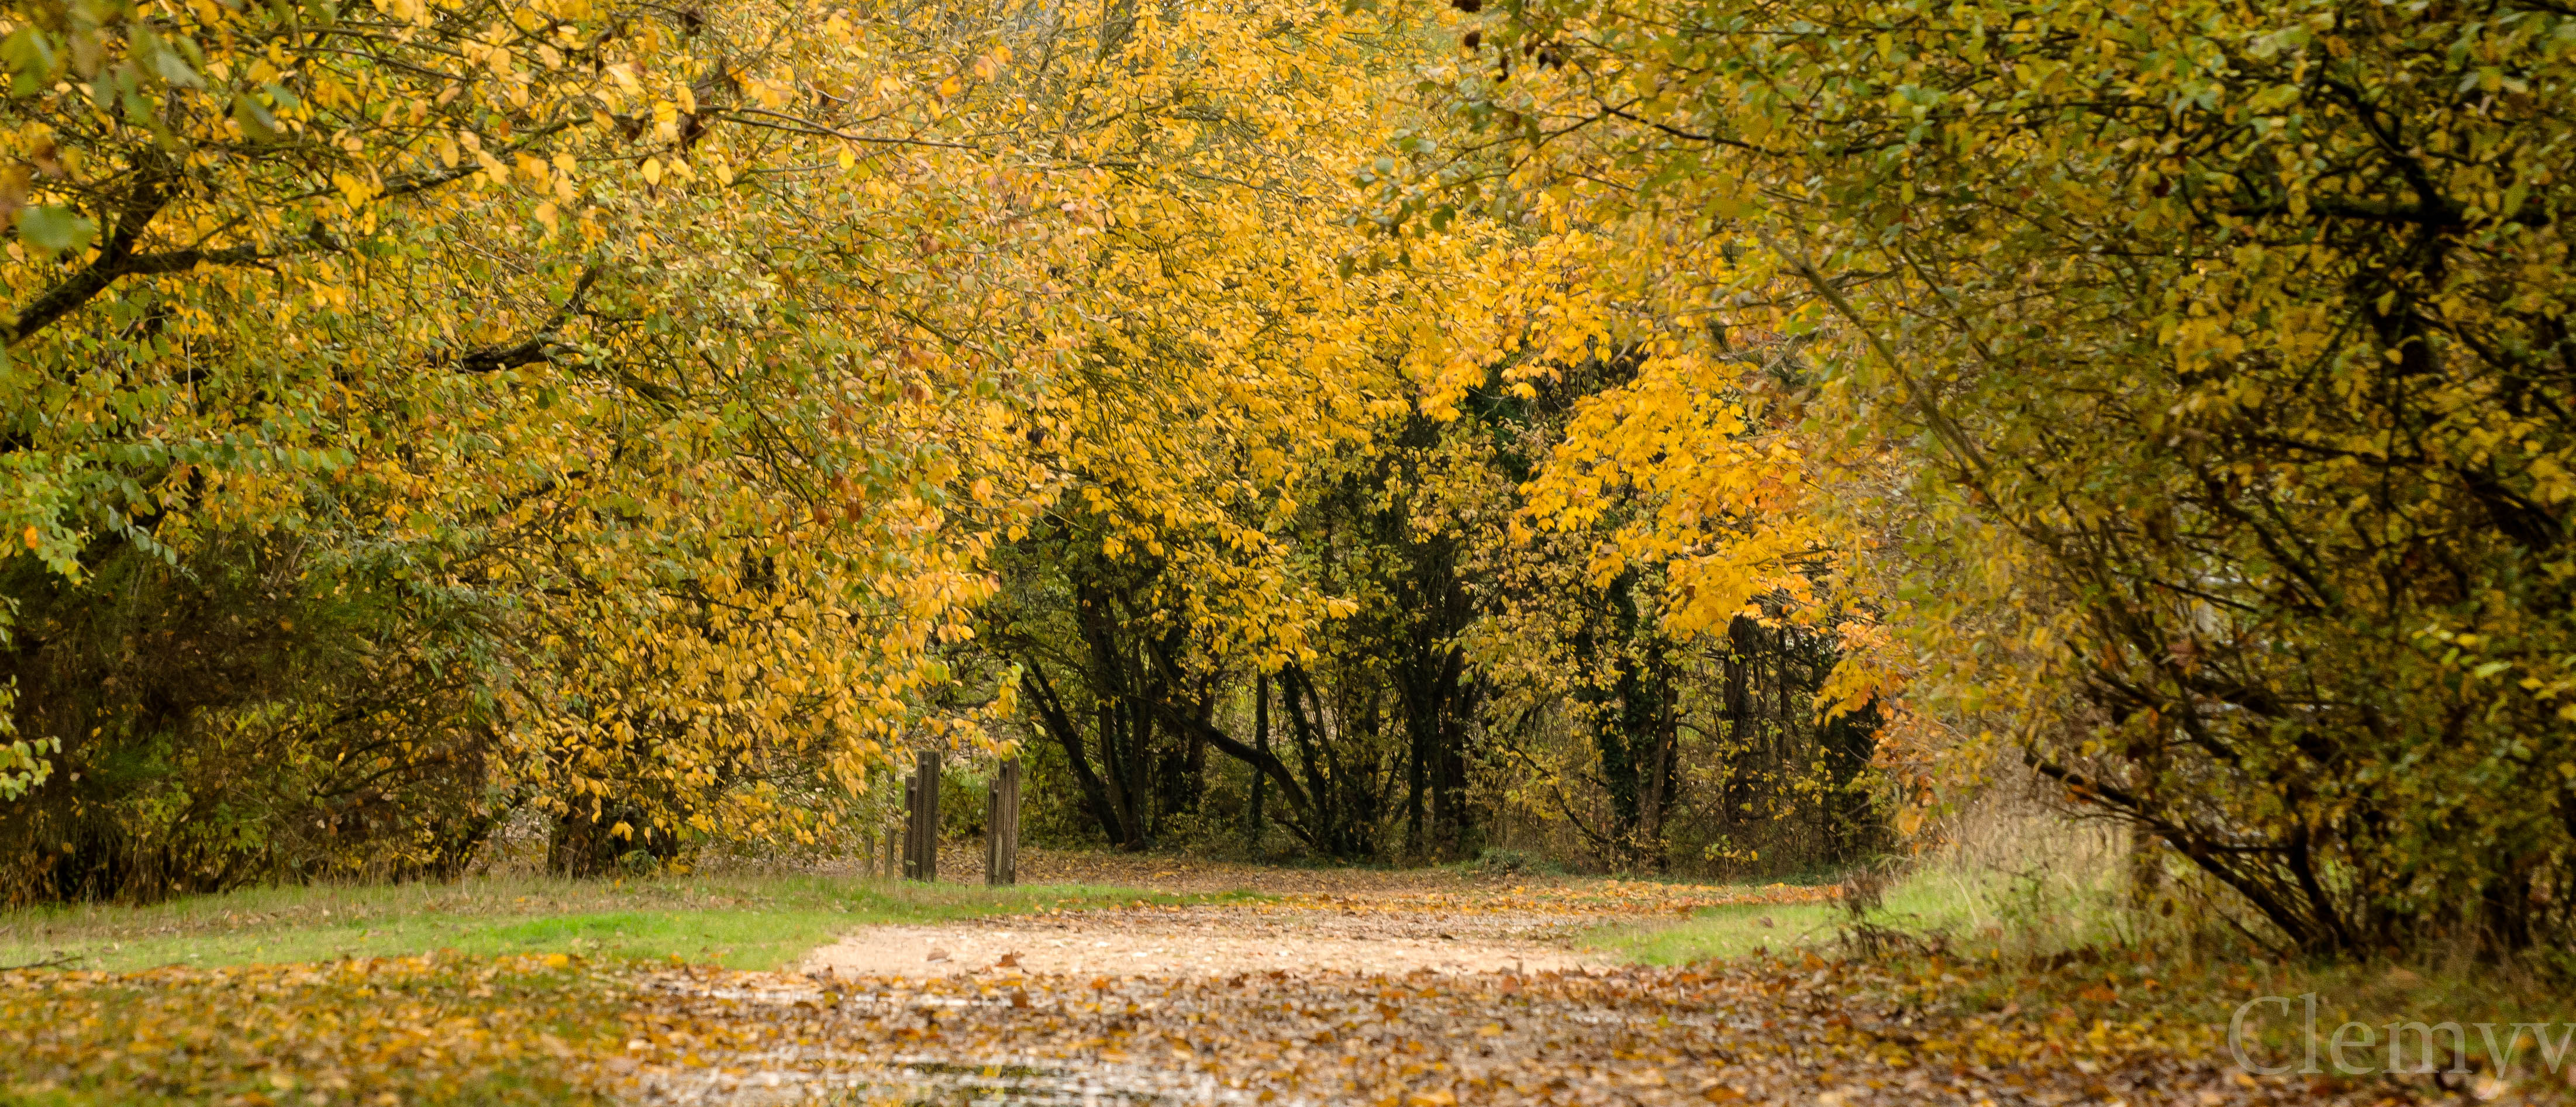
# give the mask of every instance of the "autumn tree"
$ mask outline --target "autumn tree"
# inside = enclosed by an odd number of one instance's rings
[[[1101,305],[1094,339],[1071,352],[1080,363],[1033,432],[1040,455],[1069,480],[1060,498],[1005,554],[1006,589],[985,639],[1022,670],[1032,731],[1057,750],[1107,839],[1135,847],[1158,835],[1154,810],[1191,806],[1196,790],[1146,778],[1186,764],[1195,779],[1212,749],[1268,777],[1279,815],[1326,853],[1367,854],[1375,815],[1331,763],[1347,752],[1307,667],[1363,602],[1315,556],[1316,505],[1347,483],[1410,410],[1410,387],[1399,372],[1403,338],[1433,306],[1414,272],[1342,273],[1336,259],[1368,238],[1345,219],[1360,201],[1348,169],[1374,153],[1388,129],[1377,91],[1412,45],[1404,38],[1320,8],[1264,29],[1218,14],[1186,31],[1218,79],[1176,93],[1168,109],[1193,138],[1175,147],[1170,121],[1138,114],[1129,165],[1110,193],[1115,216],[1102,234],[1106,266],[1089,276]],[[1261,673],[1277,674],[1280,753],[1214,716]]]
[[[2137,824],[2221,888],[2247,924],[2307,950],[2364,950],[2447,932],[2510,950],[2564,939],[2576,861],[2576,767],[2569,743],[2569,361],[2560,147],[2569,128],[2570,17],[2542,6],[2137,3],[1749,5],[1504,3],[1468,23],[1459,60],[1439,76],[1466,138],[1414,137],[1425,176],[1385,194],[1393,212],[1421,220],[1455,207],[1500,207],[1595,244],[1587,280],[1698,323],[1655,332],[1683,410],[1720,411],[1761,390],[1754,374],[1680,372],[1724,363],[1751,333],[1804,338],[1813,375],[1793,390],[1815,456],[1870,461],[1898,449],[1911,481],[1841,480],[1828,546],[1874,554],[1885,616],[1907,643],[1887,668],[1972,739],[1904,758],[1972,762],[1982,741],[2009,747],[2081,804]],[[1697,450],[1639,457],[1632,444],[1666,417],[1631,418],[1592,458],[1630,457],[1655,480],[1703,462]],[[1690,544],[1706,527],[1667,519],[1649,540]]]
[[[1551,366],[1507,358],[1481,383],[1456,394],[1434,518],[1461,537],[1476,620],[1460,640],[1493,701],[1482,728],[1496,816],[1568,841],[1567,851],[1616,870],[1777,874],[1861,862],[1881,845],[1873,760],[1880,714],[1871,703],[1820,712],[1817,700],[1846,651],[1834,624],[1815,621],[1824,608],[1809,577],[1832,563],[1827,551],[1811,550],[1781,563],[1792,572],[1711,628],[1690,607],[1711,563],[1635,545],[1635,536],[1673,506],[1671,488],[1601,470],[1579,477],[1604,409],[1635,403],[1642,357],[1614,351]],[[1793,521],[1760,514],[1762,500],[1744,495],[1734,506],[1739,518],[1776,530]],[[1731,422],[1721,433],[1737,440],[1761,431]],[[1580,494],[1561,499],[1568,478],[1587,481]],[[1569,502],[1584,505],[1579,519],[1562,512]]]
[[[1512,587],[1565,590],[1581,617],[1516,625],[1566,631],[1583,680],[1516,693],[1575,695],[1624,850],[1646,856],[1694,770],[1680,730],[1723,684],[1738,618],[1822,657],[1864,622],[1838,590],[1837,539],[1815,521],[1815,452],[1791,443],[1789,394],[1735,384],[1733,362],[1690,345],[1692,305],[1628,291],[1726,250],[1624,270],[1621,237],[1565,223],[1568,205],[1424,212],[1435,233],[1388,240],[1374,193],[1443,121],[1416,82],[1443,46],[1437,19],[1290,0],[1191,7],[745,0],[708,5],[391,1],[369,8],[31,1],[5,9],[9,340],[0,374],[0,633],[0,826],[13,896],[141,895],[297,876],[454,873],[509,819],[545,826],[552,865],[576,873],[681,860],[694,843],[828,839],[898,750],[1049,748],[1110,840],[1140,846],[1197,806],[1209,775],[1237,774],[1306,847],[1332,856],[1454,857],[1475,849],[1500,662],[1477,654],[1513,606],[1476,576],[1493,556],[1562,561]],[[1462,397],[1536,394],[1561,401],[1516,457],[1476,445],[1496,424],[1456,420]],[[1806,668],[1778,682],[1780,704],[1820,692],[1855,719],[1891,682],[1819,683]],[[1641,355],[1622,380],[1568,386],[1564,374],[1615,347]]]
[[[1090,168],[996,155],[974,139],[1059,129],[1004,68],[1052,28],[982,8],[921,22],[902,12],[789,3],[676,9],[576,2],[331,8],[35,4],[8,12],[11,330],[6,371],[9,681],[32,789],[6,813],[18,894],[152,893],[297,872],[453,867],[496,816],[524,808],[559,822],[574,869],[690,835],[811,835],[890,746],[981,734],[922,694],[945,681],[935,650],[985,588],[978,535],[1042,477],[1017,458],[1017,425],[1061,312],[1046,273],[1085,260]]]

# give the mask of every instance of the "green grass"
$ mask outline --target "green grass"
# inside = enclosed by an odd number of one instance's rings
[[[1831,905],[1745,905],[1701,909],[1686,921],[1660,925],[1611,927],[1586,935],[1583,945],[1618,955],[1624,961],[1653,965],[1679,965],[1705,960],[1738,958],[1762,950],[1777,952],[1830,942],[1844,918],[1841,908]]]
[[[317,886],[251,889],[148,906],[76,905],[0,911],[0,965],[21,965],[68,958],[70,967],[124,971],[176,964],[196,967],[411,955],[446,950],[475,955],[563,953],[612,958],[676,958],[740,969],[779,969],[851,928],[870,923],[924,922],[1136,901],[1168,903],[1197,899],[1108,887],[1065,885],[992,889],[856,878],[726,875],[613,881],[510,877],[379,886]]]
[[[1585,936],[1584,944],[1638,964],[1671,965],[1824,947],[1835,942],[1855,921],[1840,903],[1815,904],[1735,905],[1699,909],[1686,921],[1638,926],[1607,927]],[[2027,933],[2043,914],[2050,926],[2088,931],[2095,923],[2086,901],[2059,890],[2015,887],[2006,881],[1946,867],[1928,867],[1909,873],[1885,889],[1882,904],[1864,917],[1869,924],[1912,934],[1990,937],[2002,934],[2008,922],[2016,933]]]

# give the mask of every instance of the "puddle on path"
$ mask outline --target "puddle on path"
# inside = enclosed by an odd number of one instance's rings
[[[658,1105],[827,1105],[833,1107],[1225,1107],[1258,1103],[1257,1094],[1224,1087],[1213,1078],[1133,1066],[1002,1063],[978,1066],[949,1060],[901,1059],[873,1065],[816,1052],[793,1056],[738,1056],[725,1068],[650,1077],[632,1101]]]

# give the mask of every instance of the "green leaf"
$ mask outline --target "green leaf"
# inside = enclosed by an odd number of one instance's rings
[[[12,95],[23,96],[34,95],[54,76],[58,55],[53,42],[45,32],[33,26],[22,26],[0,41],[0,62],[5,62],[12,74]]]
[[[253,96],[245,93],[236,95],[232,112],[234,120],[241,126],[245,135],[255,140],[271,140],[277,135],[277,121],[273,114]]]
[[[53,205],[34,205],[21,210],[17,217],[18,230],[23,240],[49,254],[57,252],[85,248],[95,236],[96,224],[64,207]]]
[[[151,54],[150,62],[154,72],[165,81],[174,86],[189,88],[201,87],[203,81],[189,65],[185,57],[178,51],[165,46]]]

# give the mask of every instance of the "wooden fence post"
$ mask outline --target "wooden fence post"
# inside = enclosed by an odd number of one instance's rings
[[[883,851],[881,865],[877,867],[883,878],[891,880],[899,877],[901,868],[900,851],[901,831],[899,827],[888,826],[881,835]]]
[[[910,852],[907,867],[909,877],[926,882],[936,882],[939,822],[938,799],[940,772],[940,755],[935,751],[919,751],[915,776],[907,789],[912,799],[910,806]]]
[[[1019,823],[1021,765],[1015,760],[1001,762],[989,792],[986,825],[986,883],[990,886],[1009,886],[1016,884],[1016,852]]]
[[[902,879],[917,879],[916,864],[918,853],[915,838],[918,827],[916,789],[916,779],[907,775],[903,782],[904,792],[903,808],[904,820],[901,830],[901,842],[902,850],[899,862],[899,874]]]

